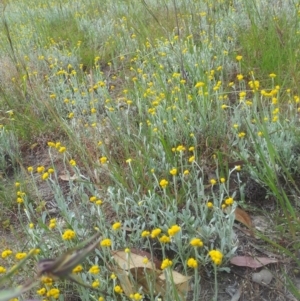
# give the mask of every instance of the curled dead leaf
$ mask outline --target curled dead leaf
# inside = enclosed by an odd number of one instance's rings
[[[61,174],[60,176],[59,174],[59,179],[61,179],[63,181],[73,181],[78,180],[78,177],[75,173],[72,177],[70,174]]]
[[[279,261],[276,259],[265,257],[258,257],[254,258],[249,256],[235,256],[237,257],[233,257],[230,261],[230,263],[237,266],[241,266],[253,268],[259,268],[268,264],[272,263],[276,263]]]
[[[166,279],[165,273],[160,269],[161,263],[158,259],[154,258],[147,252],[135,249],[131,249],[130,253],[126,253],[125,251],[112,251],[111,253],[118,267],[111,267],[111,269],[117,276],[124,292],[128,297],[142,286],[143,292],[147,294],[154,291],[158,295],[165,297],[167,292],[167,288],[171,281],[177,290],[177,294],[184,300],[186,295],[190,288],[189,283],[190,277],[185,276],[175,271],[169,271],[171,272]],[[149,261],[145,263],[145,258]],[[172,276],[172,280],[170,280],[170,275]]]
[[[236,220],[248,227],[250,230],[252,227],[252,222],[250,217],[247,212],[246,212],[242,209],[238,207],[236,207],[235,212],[235,220]]]

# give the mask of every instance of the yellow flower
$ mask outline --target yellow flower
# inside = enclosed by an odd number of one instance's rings
[[[185,151],[186,148],[182,145],[179,145],[176,149],[177,152],[180,152]]]
[[[51,218],[49,225],[49,229],[52,229],[56,227],[56,220],[54,217],[52,220]]]
[[[246,134],[245,132],[242,132],[238,133],[238,135],[239,138],[243,138],[247,135]]]
[[[37,294],[41,296],[45,295],[46,291],[46,287],[45,289],[44,287],[36,291]]]
[[[30,223],[29,226],[30,229],[33,229],[34,227],[34,223]]]
[[[76,161],[72,159],[69,161],[69,162],[71,166],[76,166]]]
[[[143,296],[141,294],[137,293],[133,294],[130,294],[130,298],[136,301],[139,301],[143,299]]]
[[[100,244],[102,247],[110,247],[111,245],[111,240],[107,238],[105,239],[103,239]]]
[[[124,252],[126,253],[130,253],[130,248],[125,248]]]
[[[33,172],[33,168],[34,167],[30,166],[27,168],[28,172],[32,173]]]
[[[24,202],[24,200],[20,197],[17,198],[17,203],[19,203],[20,204]]]
[[[58,149],[58,152],[63,153],[66,151],[66,147],[62,146]]]
[[[128,164],[132,162],[132,159],[130,158],[126,160],[127,165]]]
[[[102,297],[102,296],[98,298],[98,301],[104,301],[105,300],[104,297]]]
[[[172,240],[171,239],[169,236],[163,235],[163,236],[159,238],[159,241],[162,243],[168,243]]]
[[[114,291],[119,294],[122,294],[123,291],[122,288],[118,285],[114,287]]]
[[[160,184],[160,185],[163,189],[166,188],[167,184],[168,186],[168,181],[164,179],[162,179],[159,184]]]
[[[237,55],[236,58],[237,61],[241,61],[242,60],[242,56],[241,55]]]
[[[100,271],[100,269],[98,265],[94,265],[89,269],[89,273],[94,274],[98,274]]]
[[[181,230],[181,228],[177,225],[173,225],[172,227],[168,229],[168,232],[169,236],[173,236]]]
[[[187,160],[191,163],[195,161],[195,156],[191,156],[191,157]]]
[[[198,264],[197,260],[196,260],[193,258],[189,258],[187,262],[188,267],[193,268],[197,268],[198,266]]]
[[[147,265],[149,261],[149,259],[145,257],[142,261],[145,265]]]
[[[161,269],[165,269],[172,265],[172,261],[168,259],[164,259],[161,265]]]
[[[170,171],[170,173],[171,175],[176,176],[177,174],[177,169],[176,168],[172,168]]]
[[[75,233],[73,230],[67,229],[62,236],[63,240],[70,240],[74,238],[76,234]]]
[[[77,265],[74,269],[73,267],[72,273],[80,273],[83,269],[82,265]]]
[[[116,279],[117,277],[113,272],[110,277],[112,280]]]
[[[226,181],[226,180],[223,176],[221,179],[220,177],[220,182],[223,183],[227,182]]]
[[[148,237],[150,234],[150,232],[146,230],[144,230],[141,235],[143,237]]]
[[[53,297],[54,299],[58,299],[59,297],[60,292],[59,289],[55,288],[50,289],[47,293],[47,297]]]
[[[152,230],[151,235],[152,238],[156,238],[159,234],[160,236],[160,234],[162,230],[159,228],[155,228],[157,229]]]
[[[89,200],[92,202],[95,202],[97,199],[97,197],[95,196],[91,196]]]
[[[99,160],[101,164],[103,164],[107,163],[107,159],[108,161],[107,157],[104,157],[104,156],[99,159]]]
[[[236,165],[235,168],[236,171],[241,171],[241,165]]]
[[[218,182],[214,179],[211,179],[210,182],[212,186],[216,184]]]
[[[269,75],[270,78],[275,78],[276,76],[276,74],[274,73],[272,73],[270,74]]]
[[[48,171],[49,175],[50,174],[54,173],[55,170],[53,168],[49,168]]]
[[[47,172],[43,173],[42,178],[44,180],[48,179],[49,178],[49,174],[50,173]]]
[[[4,250],[1,255],[2,258],[4,259],[12,254],[12,251],[8,249],[6,250]]]
[[[0,266],[0,275],[2,273],[6,273],[6,268],[5,268],[2,266]]]
[[[219,250],[212,250],[210,251],[209,252],[209,256],[210,256],[212,261],[213,261],[215,265],[220,265],[222,263],[223,255]]]
[[[208,202],[207,205],[208,208],[213,208],[213,203],[212,202]]]
[[[17,253],[15,256],[16,259],[20,260],[26,257],[28,255],[24,252],[22,253]]]
[[[203,82],[197,82],[195,86],[195,88],[199,88],[204,86],[206,84]]]
[[[203,243],[201,239],[199,238],[194,238],[190,241],[190,245],[194,247],[202,247],[203,245]]]
[[[262,137],[263,136],[263,132],[260,131],[257,133],[259,137]]]
[[[120,229],[121,225],[121,223],[119,222],[117,222],[113,224],[112,227],[113,230],[117,230]]]
[[[45,167],[43,166],[38,166],[37,169],[38,174],[39,173],[43,173],[45,169]]]
[[[183,174],[186,175],[190,174],[189,173],[189,170],[184,170]]]
[[[92,287],[95,288],[99,287],[100,285],[100,283],[98,279],[96,280],[92,283]]]
[[[42,275],[41,282],[50,286],[53,284],[53,279],[51,277],[43,276]]]
[[[232,197],[230,197],[225,200],[225,204],[228,206],[232,205],[234,201]]]
[[[239,81],[243,80],[243,75],[242,74],[238,74],[237,77],[237,78]]]

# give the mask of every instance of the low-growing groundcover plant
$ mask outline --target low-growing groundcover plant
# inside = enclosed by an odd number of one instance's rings
[[[299,26],[299,6],[291,0],[275,5],[269,0],[254,1],[125,1],[23,1],[2,2],[0,63],[3,68],[0,72],[0,133],[1,209],[0,218],[3,229],[0,264],[0,300],[76,300],[198,300],[204,297],[203,278],[214,284],[207,300],[220,300],[221,275],[230,275],[229,261],[239,250],[239,238],[233,227],[238,206],[255,213],[259,208],[264,216],[269,216],[276,235],[257,234],[273,252],[279,251],[299,264],[295,253],[298,248],[299,217],[296,209],[298,205],[299,153],[299,99],[297,67]],[[262,198],[251,204],[245,188],[248,178],[267,191]],[[284,294],[298,294],[291,273],[284,273]],[[271,213],[263,208],[275,199]],[[266,35],[265,43],[258,43]]]

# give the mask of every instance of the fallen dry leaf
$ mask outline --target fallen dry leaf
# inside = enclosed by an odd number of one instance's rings
[[[147,252],[135,249],[131,249],[131,253],[127,253],[124,251],[112,251],[111,253],[118,267],[111,267],[111,269],[118,277],[124,293],[128,296],[141,287],[145,293],[155,292],[155,294],[159,294],[164,297],[167,292],[167,283],[170,282],[169,276],[166,280],[165,274],[160,268],[161,262],[155,258],[156,264],[151,260],[151,254]],[[184,300],[186,295],[190,288],[189,283],[190,277],[185,276],[175,271],[170,271],[172,276],[172,282],[176,288],[181,300]],[[149,262],[145,264],[143,260],[148,257]]]
[[[237,266],[241,266],[253,268],[258,268],[266,265],[272,263],[276,263],[279,261],[276,259],[274,259],[266,257],[259,257],[253,258],[249,256],[235,256],[237,257],[233,257],[230,261],[230,263]]]
[[[128,270],[132,268],[139,267],[146,267],[151,269],[160,268],[161,262],[157,259],[153,257],[151,259],[151,254],[147,252],[139,250],[133,249],[131,249],[130,253],[126,253],[125,251],[112,251],[111,253],[114,259],[119,266],[124,269]],[[150,261],[146,264],[143,262],[146,257]],[[135,253],[138,253],[139,251],[140,255]]]
[[[73,176],[71,176],[68,174],[61,174],[60,176],[59,174],[59,179],[61,179],[63,181],[74,181],[78,179],[78,177],[75,173]]]
[[[129,297],[130,295],[135,293],[136,291],[133,289],[134,287],[130,281],[129,278],[128,274],[126,271],[119,268],[114,268],[113,271],[116,275],[119,280],[121,286],[125,294]]]
[[[166,291],[166,283],[165,281],[160,279],[159,277],[162,272],[161,270],[155,270],[147,268],[137,267],[139,268],[134,268],[130,270],[130,273],[138,285],[138,287],[143,287],[143,291],[146,293],[150,293],[151,291],[157,294],[165,295]]]
[[[235,220],[236,220],[248,227],[250,230],[252,227],[252,222],[250,217],[247,212],[238,207],[235,210]]]
[[[185,276],[175,271],[171,271],[173,279],[173,281],[178,291],[178,292],[181,296],[183,298],[188,292],[190,290],[189,281],[191,278],[192,277]],[[162,274],[158,277],[162,280],[166,281],[165,274]]]

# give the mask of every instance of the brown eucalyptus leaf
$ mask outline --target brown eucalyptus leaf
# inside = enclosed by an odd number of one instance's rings
[[[259,268],[268,264],[272,263],[276,263],[279,261],[276,259],[265,257],[258,257],[254,258],[249,256],[235,256],[237,257],[233,257],[230,261],[230,263],[237,266],[241,266],[253,268]]]
[[[129,269],[137,267],[144,267],[148,268],[153,269],[159,268],[161,264],[159,260],[153,257],[151,258],[151,254],[140,250],[132,249],[129,254],[124,251],[112,251],[111,253],[114,259],[119,266],[123,269],[129,270]],[[150,261],[146,264],[143,262],[146,257]],[[142,255],[136,254],[137,250]]]
[[[146,268],[138,267],[130,269],[130,273],[131,275],[135,280],[138,286],[139,287],[143,287],[143,291],[146,293],[150,293],[154,288],[154,293],[156,294],[160,293],[164,296],[166,292],[166,288],[165,281],[160,279],[159,277],[163,271]]]
[[[134,286],[131,282],[128,275],[128,272],[120,268],[115,268],[111,270],[115,273],[126,296],[130,297],[130,295],[135,293],[136,291],[135,289],[134,291]]]
[[[173,279],[173,281],[176,287],[178,292],[181,296],[183,298],[188,292],[190,290],[189,281],[192,278],[179,273],[175,271],[171,271]],[[161,274],[159,277],[160,280],[166,281],[165,274]]]
[[[238,207],[235,210],[235,220],[236,220],[248,227],[250,230],[252,227],[252,222],[250,217],[247,212],[246,212],[242,209]]]

